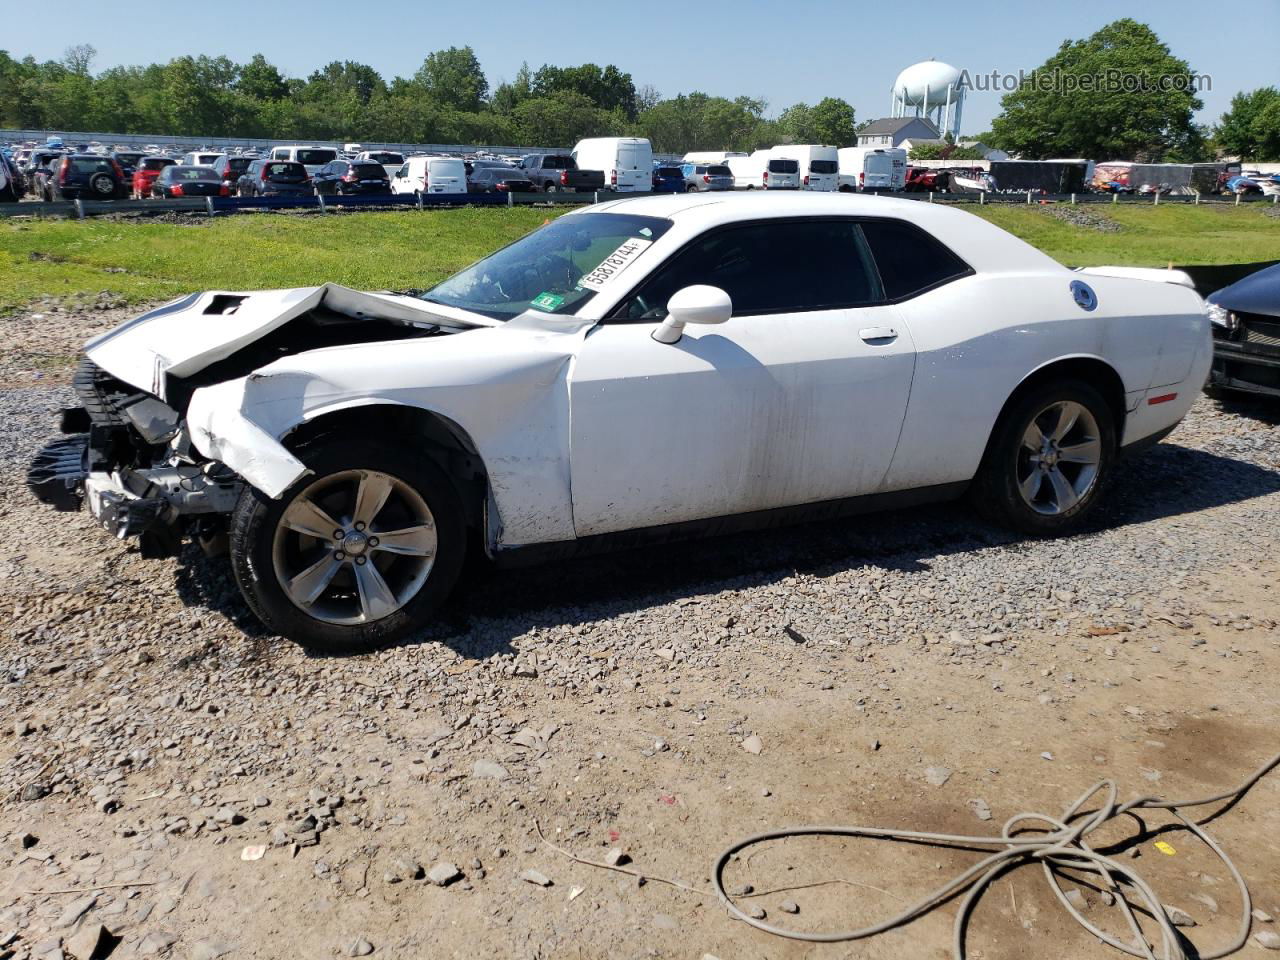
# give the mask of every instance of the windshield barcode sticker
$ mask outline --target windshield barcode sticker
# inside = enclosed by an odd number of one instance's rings
[[[596,290],[602,289],[627,267],[632,261],[651,245],[653,241],[639,238],[631,238],[606,257],[602,261],[595,269],[578,280],[578,286]]]

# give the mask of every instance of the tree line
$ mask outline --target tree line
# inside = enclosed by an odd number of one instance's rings
[[[701,149],[750,150],[784,141],[853,144],[856,139],[854,109],[837,98],[788,107],[777,119],[766,118],[767,101],[744,96],[731,99],[695,92],[664,99],[651,87],[637,88],[631,76],[613,65],[543,66],[535,70],[523,64],[513,79],[491,87],[472,48],[455,46],[428,54],[413,76],[385,79],[373,66],[351,61],[331,62],[304,79],[287,77],[259,53],[243,64],[225,57],[181,56],[162,64],[114,67],[93,73],[94,48],[81,44],[68,49],[62,60],[41,62],[0,51],[0,127],[145,133],[186,137],[230,137],[373,142],[570,145],[587,136],[646,135],[662,153]]]
[[[657,151],[750,150],[783,142],[854,145],[858,127],[853,106],[836,96],[790,106],[771,119],[766,100],[748,96],[729,98],[696,92],[664,98],[653,86],[639,86],[615,65],[521,66],[514,78],[491,87],[474,51],[467,45],[428,53],[413,76],[385,79],[372,65],[335,60],[305,78],[289,78],[259,53],[243,64],[225,57],[181,56],[159,65],[113,67],[93,73],[94,47],[80,44],[55,61],[18,60],[0,49],[0,127],[172,135],[186,138],[227,137],[377,142],[568,146],[587,136],[634,135],[649,137]],[[1216,125],[1197,125],[1193,115],[1204,106],[1195,87],[1151,90],[1162,77],[1196,77],[1189,63],[1175,56],[1149,26],[1125,17],[1080,40],[1064,40],[1057,52],[1031,74],[1059,78],[1057,85],[1030,83],[1005,94],[990,130],[970,138],[1026,158],[1070,157],[1189,162],[1229,155],[1256,161],[1280,160],[1280,90],[1273,86],[1238,93]],[[1090,90],[1078,79],[1114,73],[1138,79],[1133,89]],[[966,159],[972,151],[947,145],[933,151],[952,159]]]

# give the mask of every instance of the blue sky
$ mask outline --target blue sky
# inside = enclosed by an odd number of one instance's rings
[[[55,16],[8,17],[0,46],[18,57],[58,58],[69,43],[89,42],[100,51],[94,67],[161,61],[183,54],[223,54],[242,62],[259,51],[289,75],[304,76],[328,61],[348,59],[369,63],[387,77],[412,74],[428,51],[471,44],[493,84],[513,76],[520,64],[614,63],[632,75],[637,85],[652,84],[665,96],[696,90],[718,95],[749,94],[767,99],[771,115],[795,102],[836,95],[853,103],[860,121],[888,115],[892,82],[902,67],[933,57],[974,73],[1012,72],[1040,65],[1064,39],[1084,36],[1125,13],[1150,24],[1175,54],[1214,80],[1199,121],[1214,122],[1239,90],[1280,84],[1280,0],[1263,0],[1246,8],[1213,7],[1200,0],[1167,0],[1153,5],[1044,5],[1026,0],[985,0],[979,5],[919,0],[914,4],[815,0],[731,0],[714,3],[546,3],[527,0],[506,4],[369,2],[365,0],[309,0],[273,5],[254,0],[219,0],[211,5],[150,7],[143,17],[116,15],[103,24],[101,0],[57,0]],[[981,132],[999,111],[998,93],[974,93],[965,107],[964,133]],[[565,8],[591,12],[599,27],[560,15]],[[625,22],[608,23],[609,8],[634,11]],[[1042,13],[1050,9],[1063,12],[1056,26]],[[382,10],[386,28],[375,26],[375,10]],[[1233,8],[1229,25],[1219,16]]]

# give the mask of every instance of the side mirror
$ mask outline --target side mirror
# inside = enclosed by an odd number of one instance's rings
[[[728,321],[732,315],[732,302],[727,293],[719,288],[707,285],[696,284],[681,289],[670,298],[667,305],[668,314],[666,318],[652,334],[652,338],[660,343],[674,344],[681,339],[684,326],[689,323],[702,324],[719,324]]]

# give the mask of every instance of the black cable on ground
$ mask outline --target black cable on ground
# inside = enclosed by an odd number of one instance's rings
[[[1005,822],[999,836],[973,836],[857,826],[810,826],[767,831],[736,842],[717,857],[712,874],[715,891],[731,915],[757,929],[781,937],[808,942],[831,943],[867,938],[909,923],[967,889],[954,921],[953,953],[956,960],[964,960],[965,931],[972,910],[991,882],[1004,872],[1029,863],[1039,863],[1054,894],[1074,919],[1100,940],[1129,955],[1150,960],[1187,960],[1169,913],[1148,883],[1130,866],[1094,850],[1087,841],[1090,834],[1112,820],[1139,810],[1167,810],[1211,849],[1235,880],[1242,902],[1240,925],[1235,939],[1222,949],[1198,953],[1199,960],[1217,960],[1242,948],[1250,933],[1252,904],[1247,886],[1236,865],[1202,826],[1242,798],[1262,777],[1280,765],[1279,753],[1258,768],[1236,788],[1208,797],[1175,801],[1146,796],[1117,804],[1117,786],[1113,780],[1101,780],[1087,790],[1058,817],[1036,812],[1020,812]],[[732,857],[746,848],[767,841],[800,836],[847,836],[951,846],[1000,848],[903,911],[880,922],[857,929],[823,934],[791,930],[754,919],[739,909],[725,891],[723,874]],[[1093,925],[1067,898],[1058,880],[1065,869],[1095,873],[1103,890],[1113,894],[1125,917],[1134,939],[1127,943]],[[1159,924],[1162,942],[1159,955],[1145,938],[1127,894]],[[1183,808],[1200,807],[1222,802],[1224,807],[1196,821],[1183,814]],[[1097,810],[1083,810],[1086,804],[1101,795]]]

